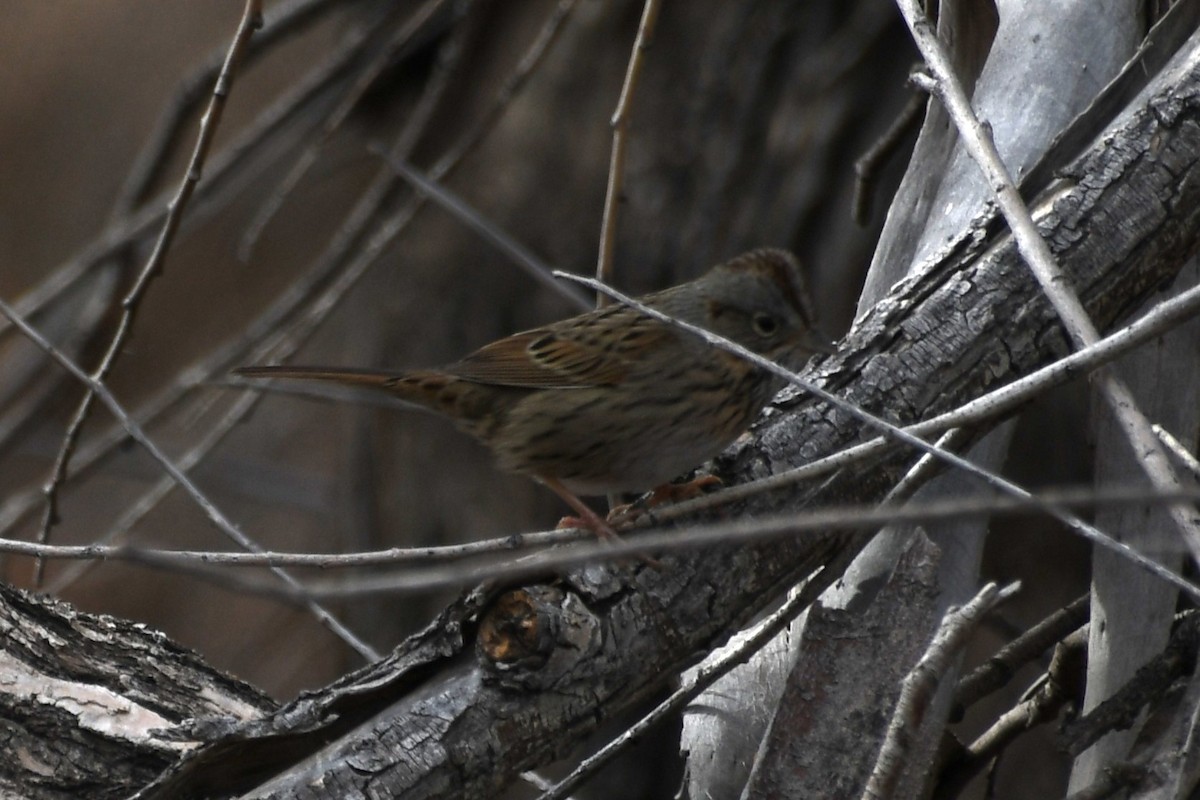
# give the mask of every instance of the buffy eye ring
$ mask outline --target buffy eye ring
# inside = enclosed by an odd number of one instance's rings
[[[754,331],[759,335],[765,337],[770,337],[778,332],[779,324],[775,317],[762,311],[754,315],[752,319],[752,326]]]

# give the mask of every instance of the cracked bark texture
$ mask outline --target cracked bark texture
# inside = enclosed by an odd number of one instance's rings
[[[407,797],[493,797],[521,771],[568,754],[601,725],[631,710],[720,643],[809,571],[845,554],[849,535],[833,531],[774,544],[663,557],[668,568],[583,569],[556,580],[474,594],[453,602],[387,658],[277,708],[253,691],[223,679],[192,655],[137,627],[79,615],[66,607],[4,594],[14,624],[53,643],[39,652],[5,636],[7,720],[27,721],[4,740],[10,782],[31,796],[229,797],[340,797],[359,794]],[[835,272],[854,259],[832,254],[862,247],[818,230],[841,209],[828,196],[829,165],[854,148],[837,138],[855,112],[835,104],[831,117],[797,114],[798,98],[758,87],[781,73],[808,90],[850,72],[854,58],[831,37],[825,53],[846,56],[832,76],[786,58],[796,26],[818,41],[822,34],[772,4],[720,4],[702,27],[711,38],[689,38],[696,5],[666,5],[677,16],[661,24],[659,47],[713,48],[721,67],[695,76],[679,65],[647,74],[645,106],[681,85],[703,87],[684,135],[652,113],[634,117],[642,144],[631,152],[630,199],[621,234],[628,258],[667,272],[746,244],[818,239],[817,271]],[[1171,69],[1130,70],[1137,81],[1158,75],[1147,96],[1121,95],[1116,107],[1129,107],[1106,134],[1094,116],[1075,128],[1028,183],[1045,233],[1102,329],[1110,326],[1169,282],[1195,247],[1200,190],[1200,80],[1194,39]],[[837,355],[809,371],[823,385],[895,421],[908,421],[955,405],[1063,353],[1065,339],[999,221],[986,214],[975,220],[861,317]],[[802,463],[865,435],[859,422],[791,392],[781,398],[749,439],[717,463],[730,484]],[[899,449],[832,481],[759,498],[726,512],[747,516],[826,502],[875,502],[914,459]],[[533,221],[534,239],[551,252],[569,251],[569,243],[534,195],[506,208]],[[630,31],[596,8],[573,33],[571,53]],[[66,687],[118,709],[104,729],[59,699]],[[821,177],[781,186],[781,177],[815,151]],[[506,282],[488,271],[477,287],[491,318],[504,316],[490,290]],[[67,740],[80,773],[53,769],[53,753]],[[398,503],[436,477],[433,470],[397,490]],[[383,603],[385,621],[411,613],[407,601]],[[608,146],[603,134],[576,147],[578,159]],[[870,29],[881,7],[863,3],[856,24]],[[453,281],[440,260],[421,275],[430,282]],[[430,348],[462,345],[454,336],[429,336]],[[147,708],[168,724],[137,727]],[[820,4],[786,4],[797,15],[809,8],[838,16]],[[123,631],[116,655],[105,647],[114,630]],[[518,139],[510,130],[489,159]],[[559,184],[554,190],[573,197],[580,186]],[[417,364],[457,353],[414,355]],[[295,660],[292,650],[255,655]],[[513,176],[530,166],[510,158]],[[759,205],[735,205],[745,192]],[[562,87],[540,87],[540,101]],[[534,126],[548,141],[553,125]]]
[[[1118,0],[1103,5],[1089,0],[1048,5],[1014,0],[993,11],[977,3],[942,1],[937,8],[939,37],[952,44],[956,74],[972,91],[973,108],[989,125],[1001,157],[1013,175],[1023,175],[1063,128],[1093,101],[1107,82],[1119,73],[1137,45],[1137,26],[1130,24],[1134,1]],[[771,715],[841,718],[842,698],[832,694],[823,708],[797,694],[800,710],[760,701],[782,683],[787,661],[799,662],[791,670],[804,670],[805,629],[803,621],[771,646],[788,651],[780,657],[767,647],[755,660],[784,662],[776,673],[747,670],[747,681],[732,676],[713,685],[696,704],[721,707],[725,714],[687,714],[681,749],[688,753],[689,794],[718,800],[741,797],[751,768],[764,780],[769,774],[768,795],[783,786],[772,766],[756,763],[813,742],[809,729],[772,723],[770,735],[759,742]],[[870,308],[905,272],[920,269],[922,262],[989,205],[993,196],[940,103],[928,103],[925,120],[883,229],[857,306],[860,312]],[[931,636],[940,614],[976,593],[990,519],[979,518],[919,526],[888,527],[874,540],[820,603],[833,608],[861,605],[891,575],[910,535],[930,536],[941,549],[939,612],[921,631]],[[924,721],[923,749],[906,759],[906,781],[919,785],[928,779],[948,707],[949,692],[944,690]],[[859,690],[877,702],[877,714],[886,715],[893,706],[896,669],[909,669],[916,660],[898,663],[877,662],[876,681],[868,680],[857,661],[859,653],[846,650],[844,670],[858,675]],[[997,427],[965,453],[973,463],[998,472],[1004,467],[1016,422],[1014,418]],[[976,489],[976,480],[953,472],[923,485],[912,501],[927,502],[960,496]],[[794,773],[788,791],[799,797],[826,792],[826,770],[814,769]],[[816,751],[850,763],[870,761],[879,737],[861,737],[854,753],[838,743]],[[751,786],[748,797],[760,797],[764,787]],[[1087,63],[1088,70],[1063,69],[1074,63]],[[791,735],[804,737],[802,743],[787,743]],[[904,651],[894,650],[895,659],[906,658]]]
[[[274,710],[276,704],[257,690],[208,666],[199,655],[174,644],[163,634],[124,620],[82,613],[68,605],[0,585],[0,739],[5,757],[0,760],[0,793],[7,797],[119,798],[147,782],[199,743],[187,733],[189,720],[211,718],[247,720]]]
[[[638,564],[615,570],[588,567],[555,581],[470,596],[452,604],[424,631],[401,645],[393,655],[249,723],[220,715],[188,730],[190,741],[204,740],[140,793],[139,797],[329,797],[360,793],[415,798],[491,798],[518,773],[563,756],[602,721],[630,708],[720,642],[794,583],[844,549],[849,535],[833,531],[769,544],[663,557],[662,571]],[[1064,335],[1001,225],[989,216],[977,220],[921,270],[906,279],[858,321],[835,356],[809,369],[809,377],[863,407],[903,423],[945,409],[1063,353]],[[1195,246],[1200,204],[1200,53],[1194,38],[1177,61],[1034,202],[1044,234],[1102,329],[1110,326],[1171,280]],[[738,482],[810,460],[863,436],[861,425],[850,416],[792,393],[780,398],[749,441],[718,462],[724,479]],[[897,449],[874,464],[822,483],[747,501],[732,513],[750,515],[820,503],[877,501],[914,458]],[[73,646],[90,656],[86,638],[69,632]],[[123,668],[127,679],[144,674],[140,662]],[[137,778],[112,778],[125,789],[136,788]]]

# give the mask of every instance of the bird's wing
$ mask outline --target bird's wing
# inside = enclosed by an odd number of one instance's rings
[[[611,313],[569,320],[547,327],[516,334],[487,345],[446,368],[446,372],[468,381],[524,388],[582,388],[616,384],[624,378],[645,352],[645,348],[657,348],[676,335],[664,326],[641,315],[620,313]]]

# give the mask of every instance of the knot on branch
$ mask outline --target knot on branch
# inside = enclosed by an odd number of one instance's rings
[[[546,689],[570,678],[579,663],[598,651],[600,644],[599,620],[577,595],[554,586],[532,586],[507,592],[499,596],[481,616],[476,646],[486,672],[499,683],[513,688]]]

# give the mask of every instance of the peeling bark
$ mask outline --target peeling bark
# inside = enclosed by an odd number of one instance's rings
[[[199,687],[210,693],[220,679],[197,664],[183,673],[152,659],[119,659],[64,606],[39,604],[39,626],[66,644],[45,650],[40,673],[52,677],[73,665],[95,679],[105,663],[115,686],[137,687],[133,700],[168,719],[202,715],[209,721],[185,727],[187,740],[200,742],[138,796],[145,798],[221,797],[253,792],[255,797],[331,797],[367,793],[410,798],[486,798],[523,771],[564,755],[601,721],[629,708],[717,645],[801,578],[844,548],[851,535],[832,531],[785,541],[664,557],[661,571],[642,565],[578,570],[553,582],[472,595],[449,606],[431,626],[399,647],[391,656],[257,720],[242,721],[265,708],[261,699],[243,689],[237,709],[212,700],[194,709],[183,701]],[[1050,308],[999,222],[989,217],[978,220],[923,269],[901,283],[858,322],[837,355],[808,370],[810,378],[867,409],[903,423],[950,408],[1065,351],[1065,338]],[[1048,188],[1034,209],[1050,246],[1074,282],[1097,325],[1104,330],[1170,281],[1196,246],[1200,220],[1200,43],[1194,37],[1180,60]],[[858,439],[865,433],[853,417],[791,392],[755,430],[753,439],[719,462],[724,479],[733,484],[805,462]],[[748,501],[724,512],[746,516],[831,502],[875,502],[914,458],[896,449],[875,464],[824,482]],[[129,758],[156,758],[149,767],[119,769],[91,749],[95,779],[109,781],[97,797],[135,789],[166,759],[160,742],[130,737]],[[25,663],[18,640],[9,635],[4,644],[6,657]],[[180,665],[194,658],[149,635]],[[6,752],[8,764],[19,765],[31,746]],[[4,595],[14,610],[31,602],[22,595]],[[32,770],[19,783],[48,776]],[[81,742],[92,736],[77,724]]]
[[[257,718],[274,710],[275,704],[260,692],[207,666],[197,654],[177,646],[160,633],[123,620],[80,612],[65,604],[0,585],[0,727],[4,756],[0,761],[0,793],[8,797],[123,798],[195,748],[203,739],[192,732],[190,720],[218,718],[230,721]]]

